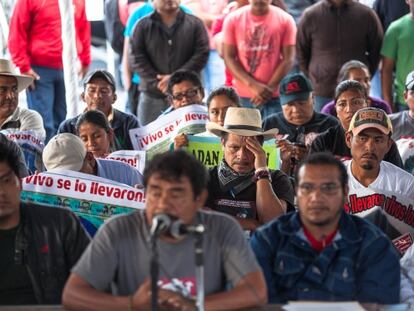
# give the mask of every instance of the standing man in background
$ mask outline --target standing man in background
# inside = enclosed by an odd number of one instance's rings
[[[33,77],[35,81],[29,88],[27,92],[28,107],[40,113],[43,118],[47,142],[56,132],[59,125],[66,117],[66,106],[62,56],[61,21],[58,0],[17,0],[10,22],[10,31],[8,45],[12,60],[20,70],[22,74]],[[84,0],[73,0],[77,51],[80,63],[79,74],[81,78],[85,75],[91,62],[90,51],[90,40],[91,34],[90,25],[86,18]]]
[[[280,8],[272,6],[270,0],[249,0],[250,4],[231,13],[226,18],[223,28],[223,53],[226,66],[233,76],[234,87],[241,98],[243,106],[259,108],[263,119],[273,113],[281,111],[278,88],[280,80],[291,70],[295,58],[296,26],[292,17]]]

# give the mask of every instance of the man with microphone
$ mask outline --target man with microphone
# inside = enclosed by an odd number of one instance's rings
[[[194,299],[197,295],[195,255],[195,234],[185,234],[185,232],[196,232],[203,235],[204,270],[205,310],[226,310],[247,308],[264,304],[267,300],[264,277],[244,237],[240,226],[230,217],[210,211],[201,211],[207,196],[207,173],[204,167],[191,155],[183,151],[176,151],[155,156],[147,166],[144,173],[144,185],[146,189],[146,209],[113,218],[100,228],[93,241],[74,268],[64,290],[63,305],[70,310],[149,310],[151,306],[151,284],[150,280],[151,240],[158,237],[157,250],[159,255],[158,308],[162,310],[196,310]]]

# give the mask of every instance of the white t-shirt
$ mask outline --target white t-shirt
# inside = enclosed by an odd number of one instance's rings
[[[368,188],[374,190],[383,190],[403,196],[407,197],[414,200],[414,176],[393,164],[383,160],[380,164],[380,170],[379,174],[375,180],[367,187],[361,184],[353,175],[351,171],[351,167],[352,159],[344,162],[347,168],[349,179],[348,185],[350,194],[355,189],[364,188]]]
[[[376,179],[367,187],[361,184],[353,175],[351,171],[351,167],[352,159],[343,163],[346,165],[349,178],[348,184],[349,188],[348,201],[344,208],[350,213],[357,215],[373,222],[378,226],[392,239],[409,232],[414,236],[414,176],[394,165],[383,160],[380,165],[380,172]]]

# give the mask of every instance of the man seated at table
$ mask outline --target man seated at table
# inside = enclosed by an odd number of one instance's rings
[[[251,239],[251,245],[264,272],[268,289],[269,302],[274,303],[283,303],[294,300],[348,301],[354,300],[367,303],[391,304],[399,302],[400,276],[399,256],[388,238],[374,225],[359,217],[347,214],[343,208],[348,193],[347,172],[343,164],[331,155],[324,153],[315,153],[306,158],[300,165],[296,177],[296,189],[298,212],[288,214],[258,229]]]
[[[271,129],[263,132],[260,111],[254,108],[244,108],[228,107],[223,126],[214,122],[207,123],[206,127],[208,131],[220,137],[224,155],[221,162],[210,170],[210,179],[208,187],[209,193],[206,206],[214,210],[228,214],[235,217],[244,229],[250,231],[254,230],[262,224],[280,216],[288,210],[293,210],[293,190],[291,182],[287,175],[279,170],[268,170],[266,154],[262,146],[264,140],[273,138],[278,131],[277,129]]]
[[[173,221],[178,220],[187,225],[203,224],[206,230],[203,237],[205,306],[205,310],[226,310],[247,308],[264,304],[267,300],[264,277],[237,223],[226,215],[201,210],[206,198],[207,172],[201,163],[185,151],[175,151],[155,156],[145,169],[144,176],[144,183],[146,190],[146,208],[130,214],[113,218],[103,225],[73,270],[63,294],[63,302],[65,307],[71,310],[150,310],[151,286],[149,278],[151,253],[149,239],[157,223],[153,220],[161,214]],[[158,283],[158,307],[164,310],[196,310],[193,298],[196,294],[194,247],[195,238],[193,235],[173,236],[167,230],[160,234],[157,244],[159,257],[160,275]]]
[[[72,267],[77,261],[89,242],[89,238],[75,215],[71,212],[62,208],[56,208],[22,203],[20,197],[22,188],[19,170],[19,146],[13,142],[6,139],[0,139],[0,292],[0,305],[47,304],[60,304],[63,288]]]

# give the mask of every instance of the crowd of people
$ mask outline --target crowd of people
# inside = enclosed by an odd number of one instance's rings
[[[414,82],[414,0],[376,0],[373,9],[354,0],[305,1],[300,9],[290,0],[209,1],[191,0],[117,1],[125,28],[122,65],[128,97],[127,111],[115,110],[118,82],[107,69],[90,70],[90,26],[86,19],[84,1],[75,0],[75,23],[83,112],[67,119],[63,78],[61,32],[58,0],[17,0],[10,24],[9,48],[11,60],[0,58],[0,305],[62,304],[70,310],[148,310],[156,304],[160,310],[196,310],[201,307],[196,299],[203,290],[205,310],[232,310],[297,301],[355,301],[371,304],[396,304],[402,302],[414,307]],[[29,200],[27,186],[34,177],[46,183],[52,174],[71,175],[79,186],[84,181],[101,182],[146,194],[143,208],[127,209],[114,217],[106,211],[106,221],[93,231],[77,207],[89,201],[87,195],[66,205],[50,203],[40,191],[36,203]],[[220,151],[220,158],[207,164],[189,149],[196,140],[206,151],[214,143]],[[139,148],[137,129],[147,134],[151,141],[167,135],[170,143],[165,149],[161,143],[151,151]],[[142,168],[110,155],[122,152],[140,151],[145,155]],[[71,197],[70,182],[61,180],[55,194]],[[174,130],[183,120],[198,122],[191,130]],[[203,254],[204,282],[200,289],[199,282],[200,248]],[[149,278],[154,275],[154,253],[158,256],[159,269],[156,284]],[[19,107],[19,92],[27,93],[28,108]],[[104,187],[100,194],[109,202],[114,188]],[[166,120],[172,121],[158,133],[157,126]]]

